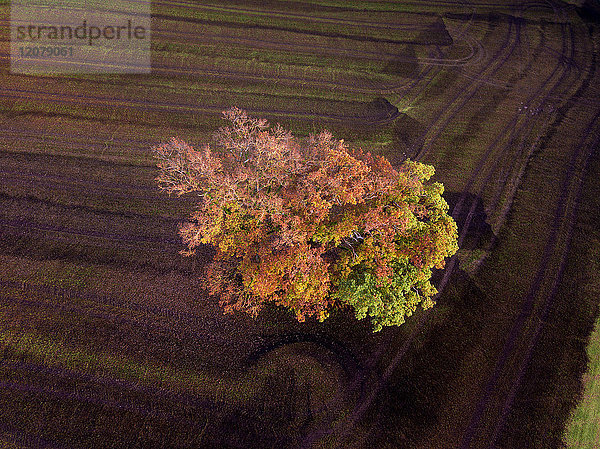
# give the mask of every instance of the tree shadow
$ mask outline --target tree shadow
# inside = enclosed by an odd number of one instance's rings
[[[379,394],[378,399],[369,417],[369,424],[375,427],[374,437],[374,446],[413,447],[433,432],[440,424],[440,410],[450,405],[445,403],[449,388],[465,357],[478,344],[480,331],[485,324],[485,312],[488,305],[485,294],[467,274],[456,264],[450,281],[421,330],[383,391]]]
[[[468,230],[460,246],[460,249],[469,250],[484,249],[494,238],[494,233],[491,227],[487,221],[487,214],[485,210],[483,201],[481,197],[470,193],[466,194],[459,192],[446,192],[442,195],[449,205],[449,209],[453,217],[457,224],[459,235],[463,232],[465,226],[468,226]],[[462,205],[459,212],[454,212],[460,201]]]
[[[591,0],[586,0],[581,7],[577,7],[576,10],[579,15],[585,22],[598,24],[600,21],[600,5],[597,1]]]
[[[443,403],[449,393],[448,389],[468,354],[472,354],[481,343],[480,335],[489,314],[488,310],[495,306],[487,301],[485,293],[468,273],[464,271],[457,260],[449,281],[415,340],[404,357],[394,376],[379,396],[369,418],[371,424],[377,428],[374,436],[382,445],[394,443],[398,447],[412,447],[441,425],[439,413],[442,407],[450,406]],[[494,236],[485,211],[481,197],[471,194],[464,196],[459,192],[446,192],[444,196],[452,211],[462,198],[461,212],[455,218],[460,232],[468,222],[469,230],[461,245],[461,249],[475,250],[484,248]],[[438,286],[445,271],[435,270],[431,282]]]
[[[425,132],[426,128],[424,124],[415,119],[409,115],[401,112],[394,122],[392,133],[392,144],[385,156],[395,168],[399,166],[407,159],[414,159],[418,153],[418,149],[416,144],[421,135]]]
[[[397,57],[386,65],[382,71],[384,73],[400,76],[398,77],[413,79],[417,77],[420,72],[420,66],[415,49],[414,45],[406,45],[402,51],[398,53]]]
[[[417,78],[422,69],[422,65],[420,62],[416,51],[418,47],[425,47],[434,45],[441,46],[449,46],[453,44],[453,40],[446,27],[442,19],[438,18],[435,22],[431,23],[415,36],[411,43],[405,45],[395,58],[386,65],[381,72],[394,75],[404,78],[414,79]]]

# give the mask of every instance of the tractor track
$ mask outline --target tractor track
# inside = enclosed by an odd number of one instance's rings
[[[544,277],[549,258],[556,241],[557,225],[553,227],[541,260],[539,268],[529,292],[523,301],[521,311],[507,337],[507,340],[499,357],[492,375],[485,385],[483,393],[468,426],[463,435],[460,447],[465,449],[469,447],[471,442],[475,435],[479,422],[482,417],[488,401],[495,387],[503,372],[504,368],[515,348],[517,341],[523,337],[525,323],[532,313],[535,303],[535,299]],[[560,85],[569,72],[569,65],[559,64],[565,68],[560,81],[556,83],[555,88]],[[572,33],[572,26],[569,31],[571,44],[570,52],[571,54],[570,59],[574,54],[574,39]],[[563,40],[567,33],[564,32],[565,28],[563,24]],[[560,221],[560,217],[555,217],[553,222]],[[559,209],[557,209],[557,214],[561,207],[559,201]],[[567,50],[563,46],[563,53]],[[547,99],[543,98],[541,104]],[[532,147],[530,151],[534,151]],[[568,169],[571,170],[572,166]]]
[[[559,58],[559,63],[555,68],[551,75],[533,95],[531,95],[527,104],[531,104],[539,96],[539,92],[547,85],[554,76],[559,67],[563,65],[563,72],[559,79],[542,99],[539,104],[544,105],[549,99],[556,98],[551,93],[562,85],[567,76],[571,73],[573,66],[570,62],[564,63],[562,61],[573,61],[574,47],[574,39],[572,35],[572,29],[570,26],[571,56],[566,56],[563,58]],[[408,350],[412,341],[424,323],[427,319],[428,313],[424,313],[418,322],[415,330],[410,336],[401,349],[393,363],[389,365],[384,373],[384,379],[393,373],[393,368],[398,364],[402,357]],[[455,217],[460,214],[466,195],[469,191],[469,186],[472,185],[477,176],[474,176],[470,181],[464,193],[452,213]],[[439,289],[442,291],[447,282],[452,271],[455,260],[454,258],[449,262]],[[461,242],[468,230],[474,212],[474,208],[472,205],[460,236]],[[487,154],[474,172],[479,175],[483,163],[487,158]],[[488,184],[493,171],[491,171],[486,178],[480,191]],[[511,137],[505,148],[509,147],[514,138],[514,129]],[[519,130],[516,134],[520,133],[527,125],[527,121],[521,125]],[[515,123],[511,123],[503,132],[510,130]],[[563,55],[565,51],[565,43],[563,39]],[[533,151],[536,141],[530,151]],[[468,447],[468,444],[461,447]]]
[[[165,195],[157,186],[147,185],[125,185],[117,183],[109,183],[100,181],[88,180],[66,176],[38,174],[16,174],[13,172],[0,170],[3,175],[3,181],[11,181],[11,185],[20,184],[34,185],[50,187],[56,186],[57,181],[71,188],[90,188],[96,195],[106,194],[110,194],[112,198],[130,199],[161,200]],[[136,216],[132,212],[131,217]],[[123,215],[128,214],[123,211]],[[101,213],[99,209],[96,212]]]
[[[214,330],[202,332],[198,330],[198,322],[194,322],[194,326],[185,326],[170,317],[171,322],[163,324],[156,323],[157,317],[164,319],[164,315],[141,315],[138,308],[131,308],[122,305],[118,307],[119,311],[100,311],[95,308],[100,305],[104,309],[108,308],[115,309],[115,306],[106,302],[101,303],[96,301],[87,305],[80,305],[76,302],[70,303],[58,303],[54,301],[37,299],[34,301],[3,293],[0,293],[0,302],[16,306],[63,313],[75,313],[79,316],[84,316],[101,320],[111,324],[133,326],[143,333],[156,332],[157,335],[164,335],[173,334],[174,328],[188,336],[194,337],[198,342],[223,345],[227,343],[227,339],[221,334],[216,334]],[[47,294],[40,288],[36,289],[28,288],[29,295],[33,292]],[[140,317],[134,318],[130,316],[132,312],[136,312]],[[191,320],[183,320],[189,324],[193,324]],[[88,296],[83,293],[80,297]]]
[[[152,67],[152,75],[164,77],[177,76],[198,78],[201,75],[211,77],[228,79],[242,81],[253,81],[260,82],[271,81],[276,78],[278,82],[283,81],[293,85],[298,82],[309,83],[316,86],[323,86],[339,90],[343,92],[349,92],[369,94],[382,94],[391,89],[400,88],[406,84],[391,83],[375,89],[360,86],[356,80],[347,82],[326,80],[304,76],[300,77],[296,76],[291,76],[285,73],[251,73],[245,71],[221,68],[215,69],[214,66],[201,67],[195,66],[191,68],[153,62]],[[120,82],[114,80],[106,81],[85,79],[85,83],[110,86],[129,84],[126,81]],[[0,61],[8,62],[10,55],[6,53],[0,53]],[[78,81],[82,80],[64,75],[61,79],[73,79]],[[151,85],[149,86],[164,87],[160,85]],[[43,79],[45,77],[41,76],[37,78]],[[56,77],[47,77],[54,79]]]
[[[429,63],[427,69],[422,70],[418,77],[414,80],[408,86],[407,92],[401,94],[394,102],[395,105],[403,101],[409,106],[421,95],[443,68]],[[466,36],[468,31],[473,25],[473,18],[475,11],[474,9],[468,21],[458,33],[454,39],[461,39]],[[480,50],[477,54],[477,60],[472,62],[475,64],[481,62],[484,58],[485,50],[480,41],[477,41],[477,46]],[[443,59],[444,54],[440,47],[436,45],[436,50],[439,56],[438,59]],[[421,81],[425,81],[419,89],[414,89]],[[486,32],[491,32],[492,28],[489,22]],[[428,75],[432,72],[431,76]],[[485,35],[482,39],[485,39]]]
[[[497,440],[504,428],[510,411],[534,352],[549,313],[556,297],[558,289],[560,285],[566,265],[566,260],[570,247],[574,225],[574,220],[569,222],[567,234],[567,244],[562,252],[560,259],[559,267],[549,295],[543,302],[542,309],[534,331],[528,344],[527,349],[519,365],[516,378],[505,401],[498,421],[496,425],[490,442],[489,449],[494,449]],[[582,179],[577,179],[577,185],[576,203],[571,209],[575,209],[578,200],[581,195],[582,185]],[[585,172],[589,160],[593,153],[593,150],[587,154],[581,173]],[[588,128],[590,132],[593,129],[592,124],[597,128],[599,125],[598,114]],[[592,148],[597,147],[600,143],[600,137],[596,137],[595,141],[587,148]],[[580,142],[583,146],[587,136]],[[539,284],[535,289],[539,291]],[[565,196],[564,191],[561,197]]]
[[[492,76],[503,67],[514,51],[520,41],[521,26],[520,22],[511,20],[509,26],[509,33],[506,41],[494,56],[490,59],[492,62],[479,72],[472,80],[473,82],[466,88],[458,92],[449,103],[449,105],[441,109],[435,116],[429,128],[417,141],[413,146],[412,151],[416,151],[420,148],[415,159],[421,160],[426,156],[431,147],[432,142],[435,141],[448,126],[450,122],[456,115],[476,94],[477,90],[484,80]],[[515,28],[515,39],[506,53],[505,51],[513,25]],[[454,111],[450,109],[460,99],[461,102]],[[451,114],[446,119],[442,121],[442,117],[447,113]],[[503,52],[505,53],[500,61],[498,59]],[[435,130],[433,135],[429,137],[431,130]],[[465,92],[469,92],[472,88],[474,90],[465,96]],[[488,75],[484,75],[488,70],[492,70]]]
[[[510,410],[534,351],[542,329],[555,298],[564,272],[575,222],[575,213],[581,193],[583,178],[588,162],[600,140],[600,135],[590,138],[600,122],[600,112],[597,112],[584,131],[580,140],[575,146],[561,185],[560,191],[552,221],[553,225],[542,254],[540,263],[532,284],[523,302],[522,309],[509,333],[494,373],[485,388],[483,400],[487,400],[491,394],[491,390],[500,376],[500,369],[508,362],[511,352],[515,350],[516,342],[525,339],[526,350],[519,362],[517,372],[504,402],[490,442],[490,448],[493,447],[503,428]],[[532,315],[536,304],[542,309],[531,336],[527,335],[525,323]],[[559,232],[562,227],[567,227],[564,246],[560,249]],[[544,295],[543,283],[549,278],[554,278],[548,294]],[[553,257],[557,257],[559,262],[556,268],[549,269],[549,263]],[[471,420],[477,424],[481,415],[476,413]],[[572,195],[572,203],[570,208],[568,199]],[[593,62],[591,77],[594,73],[595,66]],[[591,145],[585,145],[588,140],[592,140]],[[466,437],[471,435],[468,427]],[[482,410],[483,406],[479,405],[477,411]],[[595,50],[593,54],[595,61],[596,55]],[[584,160],[578,164],[579,158]]]
[[[292,20],[299,19],[303,19],[314,22],[318,22],[331,23],[339,25],[355,25],[363,27],[404,30],[414,27],[419,27],[419,25],[394,22],[388,22],[382,23],[369,20],[353,20],[338,18],[322,17],[294,12],[280,11],[269,11],[269,17],[279,17],[288,18]],[[200,5],[194,2],[180,0],[176,1],[169,1],[166,0],[154,2],[156,6],[185,6],[187,10],[191,9],[204,10],[211,10],[227,12],[245,13],[251,15],[263,16],[267,15],[264,10],[260,10],[248,8],[242,8],[230,5],[226,7],[211,5]]]
[[[68,176],[52,175],[40,172],[23,174],[10,170],[4,170],[0,169],[0,173],[4,181],[10,181],[11,184],[16,183],[44,185],[48,187],[57,185],[57,181],[61,185],[77,188],[93,188],[95,193],[111,193],[114,197],[131,198],[140,198],[150,200],[156,200],[165,195],[156,185],[130,184],[112,183]],[[115,190],[123,192],[120,195],[116,194]]]
[[[460,213],[462,209],[462,204],[470,192],[469,189],[477,177],[481,175],[480,171],[483,164],[497,143],[499,138],[498,137],[488,149],[484,157],[479,164],[479,168],[474,170],[471,179],[463,191],[463,193],[452,212],[453,217],[457,217]],[[450,123],[450,119],[460,111],[473,96],[475,93],[471,93],[466,100],[462,102],[459,108],[453,111],[453,115],[446,120],[443,127],[435,135],[429,143],[430,146],[441,134],[441,131]],[[444,272],[446,281],[453,270],[453,262],[457,256],[455,256],[447,262],[447,267]],[[434,120],[434,125],[430,125],[430,130],[435,128],[435,123],[439,120],[443,113],[448,108],[443,108]],[[384,378],[389,377],[394,370],[389,367],[385,370]],[[464,238],[466,231],[464,227],[459,236],[459,243]],[[449,104],[450,105],[454,104],[461,96],[457,94]],[[373,360],[377,360],[385,352],[381,349]],[[419,156],[415,159],[420,160],[425,156],[426,151],[421,151]],[[445,281],[443,279],[438,289],[441,293],[445,285]],[[403,356],[399,356],[396,363],[391,364],[390,366],[397,366]],[[399,353],[403,354],[408,350],[408,346],[402,348]],[[502,48],[503,50],[510,40],[508,35],[507,39]],[[515,46],[511,46],[509,56],[514,52]],[[416,333],[424,323],[420,323],[415,330]],[[490,76],[494,74],[501,66],[494,69]],[[486,71],[489,66],[486,66],[480,73]],[[503,63],[508,59],[505,56]],[[470,90],[467,87],[463,92]],[[413,335],[408,339],[412,341]]]
[[[380,390],[389,379],[395,366],[399,363],[404,354],[407,352],[414,337],[424,322],[423,318],[428,314],[424,313],[419,320],[417,327],[414,332],[410,335],[403,346],[393,359],[391,363],[384,372],[383,376],[373,381],[375,385],[366,386],[361,382],[360,388],[361,396],[357,406],[348,419],[344,421],[346,430],[342,429],[342,438],[346,435],[350,428],[366,411],[371,405],[376,398]],[[329,434],[334,433],[337,429],[328,429],[320,428],[308,434],[305,439],[302,446],[304,448],[312,447],[317,441]],[[500,54],[506,51],[512,33],[513,21],[511,21],[505,40],[494,56],[490,58],[489,62],[485,67],[480,70],[480,74],[486,72]],[[387,344],[383,345],[375,353],[367,363],[367,366],[374,367],[377,361],[383,354],[391,342]],[[509,54],[503,60],[503,64],[514,50],[517,41],[509,48]],[[450,105],[456,102],[461,97],[460,93],[451,100]],[[520,32],[520,26],[515,26],[517,32]],[[357,387],[358,379],[353,385]],[[444,111],[450,106],[447,106],[441,110]],[[501,65],[496,68],[497,71]],[[465,92],[464,88],[461,92]]]
[[[29,196],[11,195],[0,192],[0,202],[4,201],[15,202],[33,203],[39,207],[54,208],[65,212],[72,211],[79,213],[93,214],[97,216],[123,219],[126,220],[138,220],[145,223],[151,220],[160,222],[171,225],[181,223],[185,221],[189,221],[188,217],[182,217],[180,218],[168,216],[163,216],[152,214],[144,214],[133,212],[117,210],[111,210],[103,208],[95,207],[79,204],[66,204],[56,201]]]
[[[532,116],[522,114],[520,115],[515,115],[514,119],[506,125],[498,135],[495,141],[489,146],[473,172],[473,174],[467,183],[460,198],[452,212],[452,214],[456,219],[462,211],[463,205],[475,182],[482,178],[481,174],[489,158],[495,152],[498,156],[492,165],[495,167],[499,164],[500,157],[504,155],[506,150],[511,147],[513,142],[518,135],[523,135],[523,131],[533,120]],[[547,94],[539,101],[539,95],[557,74],[558,70],[563,64],[557,64],[551,73],[535,92],[530,95],[528,99],[523,102],[526,108],[532,107],[536,99],[541,106],[547,102]],[[552,92],[563,84],[570,71],[568,67],[564,67],[560,77],[547,92]],[[476,194],[480,194],[490,182],[491,176],[495,173],[492,169],[485,178],[482,185]],[[474,205],[472,205],[468,218],[461,233],[461,237],[464,237],[468,231],[468,227],[466,223],[470,222],[469,216],[472,217]],[[497,144],[501,141],[502,137],[508,135],[508,142],[500,150],[496,149]],[[521,118],[521,126],[517,126]],[[563,51],[566,50],[563,46]]]
[[[85,230],[48,224],[43,224],[32,220],[20,219],[6,219],[0,218],[0,225],[6,228],[25,229],[28,231],[39,231],[45,233],[49,232],[69,235],[96,238],[118,242],[122,244],[154,243],[164,245],[181,245],[180,239],[161,237],[156,237],[106,232],[90,230]],[[161,251],[168,251],[166,248]],[[160,251],[161,247],[156,249]]]
[[[526,103],[530,104],[534,101],[555,75],[559,67],[564,66],[563,72],[559,79],[547,93],[539,104],[544,104],[552,97],[552,92],[559,87],[570,73],[573,66],[570,62],[564,63],[564,61],[573,61],[574,47],[574,41],[571,28],[571,56],[566,56],[563,58],[558,58],[558,63],[551,75],[545,81],[530,98],[530,100]],[[421,314],[414,331],[407,339],[396,356],[386,368],[381,378],[381,383],[385,383],[392,374],[395,368],[409,349],[414,338],[426,321],[429,314],[426,312]],[[448,265],[446,269],[445,274],[439,289],[441,293],[452,271],[455,261],[454,257]],[[497,142],[497,140],[490,148],[484,158],[480,161],[479,168],[474,171],[475,175],[469,183],[471,186],[475,179],[480,174],[480,170]],[[474,211],[474,206],[471,207],[463,229],[460,236],[462,242],[468,230]],[[364,401],[360,410],[359,416],[365,412],[371,402],[375,399],[376,394],[381,388],[375,388],[373,393],[368,396],[370,400]],[[457,216],[461,211],[465,198],[470,189],[466,188],[458,204],[452,212],[453,216]],[[503,149],[509,148],[514,139],[514,135],[520,133],[525,127],[529,120],[526,120],[520,127],[518,132],[513,131],[508,143]],[[484,187],[488,184],[493,173],[493,169],[484,180]],[[504,131],[510,130],[517,121],[516,118]],[[563,34],[563,54],[565,51],[564,33]]]
[[[251,73],[244,71],[221,68],[215,69],[214,66],[186,68],[179,66],[170,65],[153,62],[152,67],[152,75],[164,77],[175,76],[189,76],[197,79],[199,74],[210,77],[229,79],[239,81],[249,81],[263,82],[275,79],[279,82],[286,82],[291,85],[300,82],[316,86],[328,87],[343,92],[350,92],[364,94],[384,95],[391,91],[405,88],[412,84],[412,80],[401,83],[380,84],[378,88],[371,88],[361,85],[356,79],[347,82],[326,80],[318,78],[291,76],[283,72],[271,73]],[[473,48],[470,56],[456,60],[448,60],[441,58],[417,58],[415,61],[430,66],[455,66],[464,65],[477,55]],[[111,86],[118,84],[114,80],[108,81],[102,81],[86,79],[86,83],[100,84]],[[0,61],[4,60],[6,63],[9,59],[9,54],[0,53]],[[396,61],[400,58],[396,55],[392,60]],[[374,52],[373,57],[378,58],[378,53]],[[62,79],[73,79],[64,75]],[[368,79],[368,74],[364,73],[365,79]],[[339,76],[345,76],[342,71]],[[232,39],[238,42],[239,39]]]
[[[4,442],[7,440],[16,445],[17,448],[26,447],[24,448],[47,449],[68,449],[64,446],[40,437],[36,435],[21,431],[15,427],[6,423],[0,422],[0,442]]]
[[[424,312],[418,322],[414,331],[409,337],[396,356],[393,363],[389,364],[382,377],[384,379],[388,378],[409,349],[413,339],[427,320],[429,312]],[[455,208],[453,209],[452,214],[455,218],[462,212],[463,205],[470,188],[478,177],[480,178],[482,167],[499,140],[498,137],[495,142],[489,148],[475,170]],[[512,129],[509,140],[500,155],[504,154],[504,150],[512,144],[515,134],[518,134],[526,126],[527,122],[523,123],[518,131],[515,130],[514,126],[518,120],[518,116],[499,134],[499,138],[504,133]],[[459,237],[459,246],[464,239],[468,231],[474,212],[476,202],[474,201],[470,209]],[[456,263],[456,255],[448,263],[444,273],[444,276],[439,286],[440,294],[447,283]],[[544,104],[550,96],[550,93],[563,83],[565,78],[570,72],[569,67],[565,67],[560,78],[548,92],[548,94],[542,99],[541,104]],[[531,104],[538,96],[540,91],[548,84],[562,64],[558,63],[551,75],[530,98],[527,104]],[[493,172],[492,170],[485,179],[481,188],[480,192],[488,185]],[[571,43],[571,48],[573,48],[573,39]],[[535,145],[531,147],[532,152]],[[564,41],[563,43],[563,52],[564,50]]]

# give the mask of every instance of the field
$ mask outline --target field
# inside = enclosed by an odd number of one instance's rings
[[[14,448],[495,448],[590,448],[599,446],[598,348],[600,221],[600,125],[599,16],[592,2],[487,2],[355,0],[152,1],[152,73],[33,76],[10,73],[9,2],[0,3],[0,119],[0,446]],[[396,166],[407,158],[433,164],[460,230],[459,253],[434,277],[440,294],[433,309],[416,313],[403,326],[372,334],[369,323],[341,310],[324,322],[299,323],[281,308],[269,307],[254,320],[244,315],[223,315],[198,273],[214,253],[206,246],[193,258],[182,258],[177,225],[195,209],[193,197],[169,197],[157,188],[151,148],[175,135],[198,146],[223,124],[219,113],[233,104],[305,137],[326,128],[348,143],[385,156]]]

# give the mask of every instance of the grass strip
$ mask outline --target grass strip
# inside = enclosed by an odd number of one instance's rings
[[[584,390],[581,402],[573,412],[565,433],[565,441],[569,449],[592,449],[597,448],[600,441],[600,318],[598,318],[595,324],[594,332],[591,336],[587,350],[587,355],[589,359],[588,370],[585,374],[583,379],[584,385]]]

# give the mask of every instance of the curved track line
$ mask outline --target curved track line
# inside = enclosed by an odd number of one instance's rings
[[[429,128],[417,141],[413,146],[411,150],[415,151],[418,147],[422,147],[416,157],[416,160],[422,160],[427,154],[431,148],[432,142],[436,140],[447,127],[450,122],[459,111],[474,97],[483,81],[494,75],[506,62],[512,54],[520,41],[521,23],[511,20],[509,27],[509,36],[513,26],[515,27],[515,39],[507,52],[499,59],[500,54],[505,50],[508,40],[507,40],[491,59],[492,63],[479,72],[471,84],[465,89],[457,93],[448,106],[440,110],[434,119],[432,124]],[[446,119],[442,121],[442,117],[446,114],[449,114]],[[454,106],[459,99],[462,100],[460,104]],[[432,130],[435,130],[432,136],[428,137]],[[493,70],[489,74],[485,74],[489,69]],[[474,89],[468,94],[464,93]],[[452,110],[453,106],[456,109]]]
[[[373,402],[383,386],[388,380],[397,365],[410,346],[419,329],[420,325],[424,323],[424,317],[428,316],[428,312],[421,314],[415,331],[410,335],[405,343],[385,370],[383,376],[379,379],[375,381],[375,385],[371,387],[368,393],[362,388],[360,403],[345,422],[346,431],[342,429],[342,439],[346,435],[352,425],[363,415]],[[334,429],[321,429],[308,435],[303,443],[302,447],[310,447],[319,439],[331,433],[336,433]],[[490,63],[479,72],[482,73],[488,70],[495,60],[506,48],[512,33],[512,21],[505,41],[497,52],[494,57],[490,59]],[[509,55],[504,58],[502,63],[504,63],[508,57],[513,51],[518,40],[515,40],[509,51]],[[384,350],[380,349],[373,358],[373,360],[377,359],[382,355]],[[450,104],[455,103],[460,96],[460,93],[451,100]],[[500,65],[495,70],[500,69]],[[374,361],[370,364],[374,365]]]
[[[392,374],[397,365],[410,346],[414,337],[425,321],[428,315],[428,311],[422,314],[418,322],[415,330],[409,337],[391,364],[388,365],[382,377],[383,382],[387,381]],[[530,101],[533,101],[539,93],[549,82],[554,76],[560,64],[555,67],[555,69],[551,75],[541,86],[534,95],[530,96]],[[363,402],[362,411],[364,413],[368,407],[363,404],[370,404],[374,399],[380,387],[376,387],[369,396],[368,400]],[[546,97],[557,87],[559,86],[564,78],[567,74],[568,70],[565,70],[559,81],[555,83],[554,87],[550,89]],[[439,287],[441,291],[446,282],[451,271],[450,266],[446,270],[442,286]],[[469,224],[474,212],[474,208],[472,206],[467,219]],[[461,236],[461,240],[465,238],[467,225]],[[485,156],[483,160],[480,164],[483,164],[487,158]],[[460,211],[462,204],[459,206],[457,203],[458,211]],[[491,146],[490,151],[494,147],[497,142],[496,142]],[[452,214],[456,214],[454,210]],[[521,129],[525,126],[523,125]]]
[[[523,301],[522,309],[508,335],[507,340],[491,377],[484,388],[484,393],[476,407],[470,423],[466,430],[460,447],[466,449],[474,437],[479,422],[483,414],[485,408],[495,386],[499,379],[503,369],[508,360],[509,356],[513,351],[519,335],[522,334],[525,321],[529,318],[534,306],[535,298],[543,280],[550,255],[556,239],[557,228],[555,225],[552,230],[542,257],[539,268],[529,292]],[[571,37],[571,53],[573,55],[574,41]],[[559,211],[563,207],[559,202]],[[559,221],[559,216],[554,218]],[[568,70],[565,70],[565,77]]]
[[[580,153],[587,149],[587,153],[578,173],[585,173],[590,159],[600,142],[600,135],[597,136],[591,144],[586,146],[586,142],[593,131],[597,129],[600,118],[600,111],[594,117],[584,132],[569,163],[569,167],[562,184],[561,191],[554,217],[554,223],[558,223],[561,217],[567,216],[567,199],[569,192],[575,191],[574,202],[570,209],[569,218],[565,218],[561,221],[567,226],[567,236],[565,245],[560,254],[559,265],[549,295],[544,299],[541,313],[534,332],[528,344],[526,353],[519,365],[516,378],[506,399],[499,419],[497,423],[489,447],[493,446],[503,428],[527,368],[531,359],[542,329],[555,298],[566,266],[566,260],[570,248],[575,221],[575,211],[581,195],[584,176],[574,176],[576,162]],[[547,248],[557,245],[559,225],[554,224],[543,255],[551,251]],[[532,286],[528,296],[536,296],[541,290],[541,280]],[[549,257],[544,260],[543,265],[539,267],[538,274],[545,272]],[[570,182],[575,186],[569,187]]]

